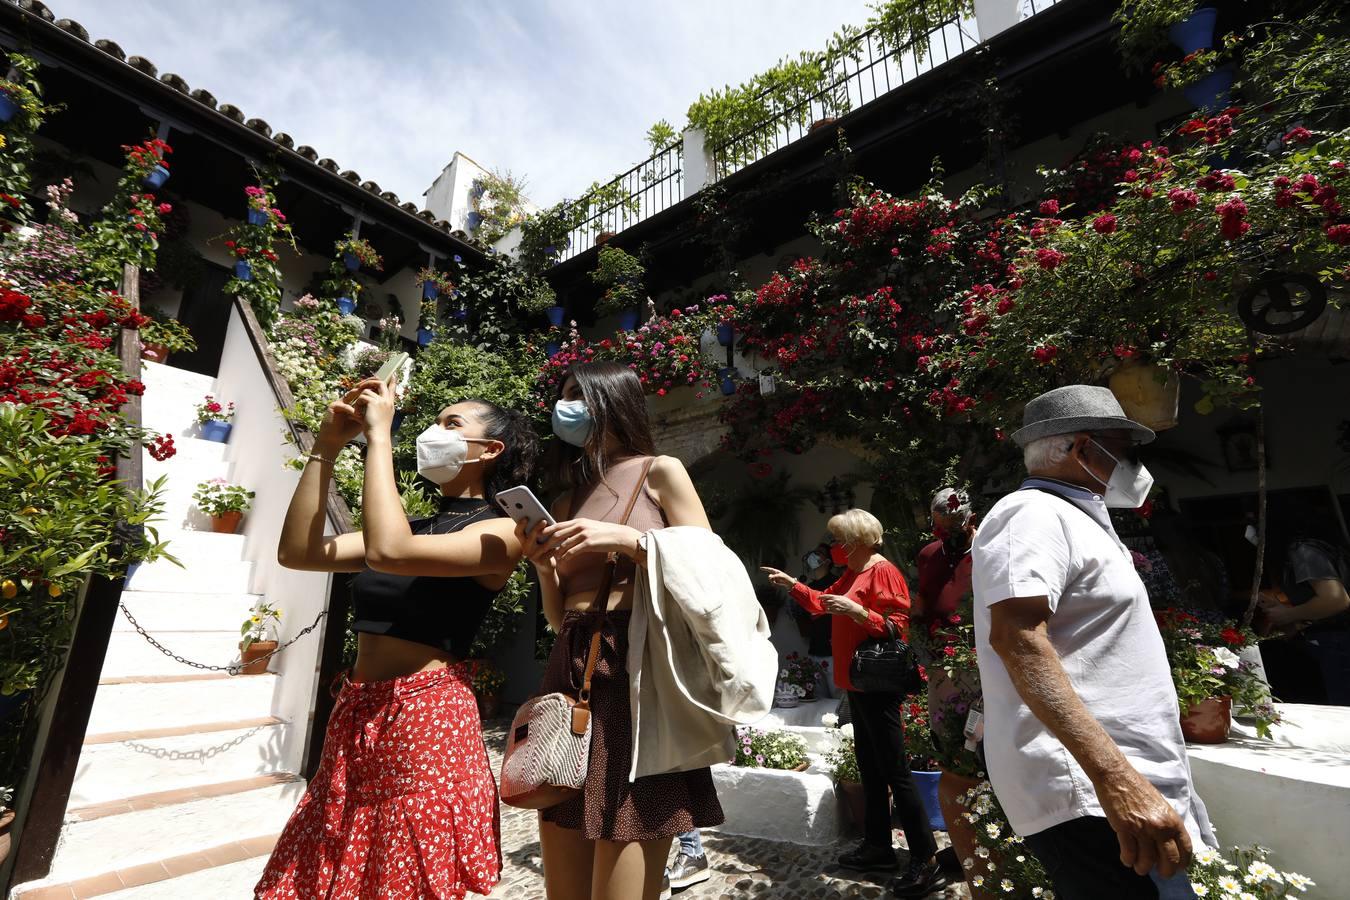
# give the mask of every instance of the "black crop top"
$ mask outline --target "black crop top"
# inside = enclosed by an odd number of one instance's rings
[[[481,624],[497,593],[483,586],[471,577],[406,576],[365,569],[353,577],[350,582],[354,611],[352,631],[389,636],[434,647],[462,660],[468,658],[470,648]],[[409,522],[414,534],[446,534],[504,515],[482,498],[443,498],[436,516]]]

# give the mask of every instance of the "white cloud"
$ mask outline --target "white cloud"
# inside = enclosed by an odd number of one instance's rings
[[[508,169],[527,179],[530,196],[543,206],[631,167],[648,155],[643,137],[648,126],[662,117],[681,125],[686,107],[703,90],[743,80],[784,55],[820,46],[841,23],[862,23],[868,16],[865,0],[702,0],[665,4],[612,0],[497,0],[490,2],[427,0],[306,3],[290,0],[50,0],[55,15],[79,20],[94,38],[110,38],[131,55],[140,55],[240,109],[381,185],[414,203],[458,149],[489,168]]]

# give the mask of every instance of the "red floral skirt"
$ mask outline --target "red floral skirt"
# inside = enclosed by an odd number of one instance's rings
[[[468,891],[487,895],[498,881],[501,865],[497,791],[487,755],[467,667],[458,665],[385,681],[345,684],[329,721],[320,767],[281,835],[255,892],[255,898],[349,900],[384,898],[463,898]]]

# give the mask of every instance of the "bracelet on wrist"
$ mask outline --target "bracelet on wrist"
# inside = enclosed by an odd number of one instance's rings
[[[318,461],[330,465],[335,465],[335,459],[327,458],[314,453],[310,453],[305,456],[310,460]]]

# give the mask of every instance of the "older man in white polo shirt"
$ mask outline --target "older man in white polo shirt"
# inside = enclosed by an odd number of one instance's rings
[[[1061,898],[1098,900],[1194,897],[1184,873],[1196,842],[1214,843],[1204,807],[1194,790],[1178,716],[1178,703],[1160,636],[1130,554],[1113,529],[1107,507],[1139,507],[1153,482],[1137,457],[1137,445],[1153,440],[1153,431],[1127,418],[1113,394],[1103,387],[1069,386],[1040,395],[1025,406],[1023,427],[1012,436],[1023,449],[1029,479],[990,509],[973,545],[976,638],[984,699],[984,746],[990,779],[1011,823],[1045,865]]]

